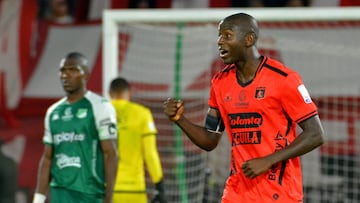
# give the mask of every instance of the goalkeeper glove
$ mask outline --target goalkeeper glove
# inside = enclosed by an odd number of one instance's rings
[[[161,179],[161,181],[155,184],[155,186],[157,193],[153,199],[152,199],[151,203],[167,203],[165,196],[163,182]]]

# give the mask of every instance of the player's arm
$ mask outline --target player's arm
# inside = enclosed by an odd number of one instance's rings
[[[33,200],[33,203],[44,203],[46,198],[46,195],[48,191],[50,179],[50,173],[52,161],[53,154],[53,150],[52,146],[48,145],[45,145],[44,151],[39,163],[39,166],[37,180],[37,184]]]
[[[297,137],[289,146],[270,155],[265,157],[253,159],[243,163],[242,167],[244,174],[248,177],[253,178],[263,173],[269,169],[273,164],[302,155],[309,152],[323,144],[324,142],[323,135],[324,137],[324,131],[322,126],[318,115],[315,115],[299,123],[299,125],[303,130]]]
[[[184,105],[183,101],[179,101],[174,99],[169,99],[164,102],[164,112],[168,117],[172,121],[176,123],[189,138],[192,142],[202,149],[209,151],[213,150],[219,142],[221,136],[224,129],[220,115],[219,111],[213,108],[209,108],[207,115],[205,126],[200,126],[195,124],[190,121],[183,115],[184,111]]]
[[[112,202],[113,191],[116,178],[117,168],[118,164],[117,141],[117,133],[116,114],[115,110],[111,103],[107,102],[103,102],[102,105],[95,108],[96,120],[99,135],[100,145],[103,153],[103,157],[104,163],[103,162],[105,173],[105,197],[103,203],[108,203]]]
[[[153,200],[154,202],[165,203],[167,202],[165,196],[165,191],[163,183],[163,173],[160,158],[156,144],[156,135],[154,134],[148,134],[143,136],[142,141],[142,142],[144,157],[147,169],[149,173],[151,179],[155,186],[157,193]]]
[[[163,175],[160,158],[159,155],[156,145],[156,136],[153,134],[148,134],[143,136],[142,140],[143,150],[146,166],[149,172],[149,174],[153,183],[155,183],[160,182],[163,177]]]
[[[118,157],[117,153],[116,144],[114,139],[109,139],[105,140],[101,140],[101,147],[103,152],[104,160],[105,177],[106,185],[106,192],[105,196],[104,203],[108,203],[112,202],[112,197],[116,175],[118,161]]]
[[[275,163],[302,155],[309,152],[318,147],[324,143],[324,131],[318,115],[316,115],[311,117],[300,123],[299,124],[299,125],[302,129],[303,130],[297,137],[288,147],[284,149],[283,156],[280,152],[278,156],[277,154],[277,159],[274,159]]]

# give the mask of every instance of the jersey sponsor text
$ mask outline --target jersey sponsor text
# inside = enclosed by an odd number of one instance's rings
[[[235,146],[245,144],[260,144],[261,142],[261,131],[250,131],[248,132],[242,132],[232,133],[232,146]]]
[[[261,126],[263,120],[261,115],[258,113],[254,112],[250,112],[248,113],[230,114],[229,115],[228,114],[231,127],[232,128],[252,128]]]
[[[74,132],[62,132],[62,133],[54,135],[54,144],[58,145],[59,144],[62,142],[66,142],[83,141],[85,139],[85,135],[83,134],[77,134]]]

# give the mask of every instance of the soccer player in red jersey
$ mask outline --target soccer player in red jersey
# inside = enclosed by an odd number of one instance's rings
[[[207,151],[213,150],[217,145],[224,130],[226,128],[231,149],[230,175],[226,182],[222,198],[222,203],[272,203],[296,203],[303,202],[302,179],[300,156],[320,146],[323,142],[324,131],[317,110],[299,74],[276,60],[261,55],[256,47],[259,31],[256,20],[250,15],[243,13],[239,13],[227,17],[220,22],[218,28],[218,44],[220,55],[226,65],[226,67],[215,75],[212,80],[209,101],[208,99],[209,108],[204,126],[200,126],[193,123],[184,116],[184,105],[183,101],[171,98],[164,102],[164,112],[171,121],[175,122],[196,145]],[[296,125],[301,127],[302,131],[297,135]]]

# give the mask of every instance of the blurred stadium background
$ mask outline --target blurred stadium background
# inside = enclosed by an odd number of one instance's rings
[[[162,112],[162,102],[169,96],[181,97],[185,100],[189,119],[202,124],[207,107],[207,100],[210,80],[212,75],[224,66],[218,56],[216,43],[217,33],[217,19],[239,11],[248,11],[260,20],[261,33],[258,45],[262,53],[278,59],[301,73],[305,82],[317,105],[327,134],[327,141],[321,148],[303,156],[305,203],[360,202],[360,160],[359,156],[360,116],[360,92],[358,58],[360,51],[360,41],[356,39],[360,34],[360,7],[341,7],[352,3],[356,5],[359,1],[333,1],[323,0],[313,1],[309,8],[302,8],[304,19],[289,21],[285,14],[282,20],[270,20],[272,14],[277,16],[281,13],[299,13],[291,8],[270,11],[270,8],[224,8],[231,5],[230,1],[203,0],[199,1],[158,1],[157,8],[172,8],[167,20],[157,20],[157,9],[132,11],[127,17],[129,21],[112,19],[111,31],[104,29],[101,12],[105,9],[123,9],[127,12],[131,1],[109,1],[83,0],[69,1],[73,22],[65,24],[51,22],[44,19],[44,1],[28,0],[1,0],[0,5],[0,138],[6,142],[2,150],[17,162],[19,171],[18,178],[18,203],[29,203],[36,183],[37,166],[43,147],[41,142],[44,112],[48,106],[63,95],[57,75],[59,61],[64,54],[70,51],[81,51],[89,57],[92,73],[87,88],[106,96],[106,80],[111,80],[111,74],[119,74],[129,79],[133,87],[135,100],[151,108],[159,131],[158,145],[164,169],[167,194],[170,203],[218,203],[228,171],[229,148],[225,134],[219,146],[214,152],[207,153],[198,149],[174,126],[165,117]],[[173,20],[172,16],[177,15],[182,19],[190,8],[197,8],[199,15],[189,22]],[[327,20],[317,18],[307,19],[309,13],[316,15],[325,11],[328,15]],[[198,19],[203,10],[210,20]],[[213,8],[214,16],[206,8]],[[149,183],[149,196],[153,187]],[[261,13],[270,12],[270,17]],[[344,16],[341,19],[333,16]],[[315,9],[310,12],[304,10]]]

